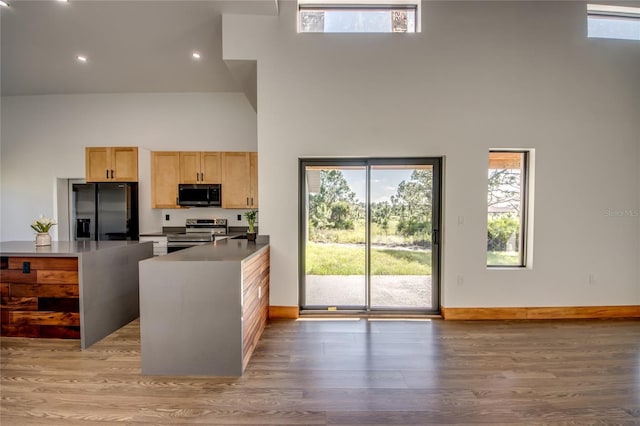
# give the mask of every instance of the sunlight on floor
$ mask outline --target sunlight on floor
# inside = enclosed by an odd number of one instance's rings
[[[306,318],[299,318],[295,321],[356,321],[365,320],[371,322],[393,321],[416,322],[429,322],[433,320],[430,318],[378,318],[342,317],[310,317]]]
[[[344,317],[334,318],[325,318],[315,317],[312,317],[308,318],[299,318],[295,321],[359,321],[363,318],[348,318]]]

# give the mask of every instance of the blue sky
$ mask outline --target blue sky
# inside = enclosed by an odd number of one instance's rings
[[[399,183],[410,179],[413,170],[379,170],[373,169],[371,172],[372,183],[371,181],[371,202],[389,201],[391,196],[396,194]],[[352,190],[356,193],[356,198],[360,201],[365,201],[366,181],[366,173],[364,169],[360,170],[346,169],[342,171],[344,176]]]

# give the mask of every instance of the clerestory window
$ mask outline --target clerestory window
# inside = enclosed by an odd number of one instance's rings
[[[298,31],[314,33],[410,33],[419,32],[419,0],[388,0],[384,1],[376,0],[357,0],[351,1],[329,0],[298,0]]]
[[[587,4],[587,16],[588,38],[595,38],[622,39],[640,41],[640,8],[634,7],[607,5]]]

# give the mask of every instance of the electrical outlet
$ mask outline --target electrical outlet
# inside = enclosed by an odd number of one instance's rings
[[[22,272],[25,274],[29,274],[30,272],[30,262],[23,262],[22,267]]]
[[[170,220],[170,215],[168,214],[165,215],[165,220],[168,221]]]
[[[238,214],[237,216],[237,220],[240,221],[241,221],[241,214]]]

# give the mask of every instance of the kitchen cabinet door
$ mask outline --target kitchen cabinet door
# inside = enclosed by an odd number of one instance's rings
[[[251,188],[251,166],[250,153],[246,152],[224,152],[222,155],[222,208],[250,208]]]
[[[258,159],[257,152],[250,152],[250,183],[251,187],[250,198],[250,208],[258,208]]]
[[[85,166],[86,182],[102,182],[109,181],[109,173],[108,148],[94,147],[87,147],[85,150]]]
[[[120,182],[138,182],[138,147],[114,147],[109,150],[111,150],[111,168],[113,172],[110,175],[111,177],[111,181]]]
[[[155,151],[151,153],[151,166],[152,208],[180,208],[177,204],[178,190],[178,185],[180,181],[180,152],[161,152]]]
[[[180,152],[180,167],[181,183],[186,184],[200,184],[221,183],[221,175],[220,152]]]
[[[201,169],[200,163],[201,161],[201,157],[200,152],[179,152],[180,164],[180,183],[187,184],[193,184],[202,183],[200,179]]]
[[[221,157],[220,152],[201,152],[201,171],[202,183],[213,184],[219,184],[222,182],[221,173]]]
[[[138,182],[138,147],[87,147],[85,150],[85,173],[87,182]]]

